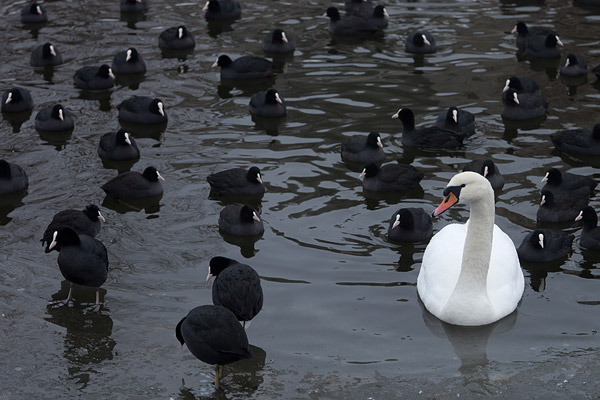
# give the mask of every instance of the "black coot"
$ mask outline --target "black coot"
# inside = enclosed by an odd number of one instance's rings
[[[251,267],[228,258],[218,256],[211,259],[209,265],[209,271],[206,279],[207,283],[212,277],[215,277],[212,288],[212,297],[214,305],[222,306],[232,311],[238,320],[244,322],[252,320],[262,309],[263,301],[263,294],[259,274]]]
[[[17,113],[27,111],[33,109],[33,103],[31,95],[28,90],[23,88],[14,87],[2,93],[1,104],[0,108],[2,112],[9,113]]]
[[[124,51],[118,52],[114,57],[111,66],[113,73],[117,75],[123,75],[144,74],[146,71],[146,64],[142,57],[135,48],[131,47]]]
[[[391,117],[400,120],[403,125],[403,129],[401,141],[405,145],[411,147],[415,147],[423,149],[455,149],[461,147],[464,139],[464,135],[454,131],[440,128],[435,126],[417,129],[415,127],[415,119],[411,109],[401,109]]]
[[[211,21],[222,21],[233,20],[241,17],[241,8],[240,3],[236,0],[209,0],[202,9],[205,13],[206,20]]]
[[[30,59],[30,65],[37,67],[46,67],[59,65],[63,63],[63,59],[61,54],[55,46],[49,42],[47,42],[42,45],[36,47],[32,52]]]
[[[290,53],[294,51],[296,47],[295,41],[293,37],[281,29],[277,28],[273,32],[266,35],[263,40],[263,50],[268,53],[279,54],[285,54]]]
[[[506,80],[505,85],[503,89],[503,93],[506,93],[510,88],[514,89],[519,94],[525,93],[536,94],[540,94],[540,87],[536,80],[532,78],[523,76],[511,76]]]
[[[569,53],[561,62],[560,67],[560,74],[564,76],[570,77],[574,77],[578,76],[587,75],[588,65],[586,59],[580,54]]]
[[[560,230],[552,229],[537,229],[527,235],[517,250],[518,255],[521,260],[527,262],[540,263],[553,261],[568,256],[572,249],[572,243],[574,239],[574,235],[566,233]]]
[[[237,203],[226,205],[220,213],[218,223],[220,230],[226,233],[239,236],[257,236],[264,233],[264,228],[263,223],[259,217],[257,212],[250,206]]]
[[[28,177],[24,170],[19,165],[10,163],[4,160],[0,160],[0,195],[4,195],[14,193],[23,190],[28,187]]]
[[[146,0],[120,0],[120,13],[139,13],[148,11],[148,6]]]
[[[402,242],[411,243],[423,241],[429,239],[432,235],[432,222],[430,213],[425,212],[422,208],[402,208],[393,214],[389,222],[388,233],[388,239],[395,242]]]
[[[372,0],[345,0],[345,8],[347,15],[351,15],[359,17],[365,19],[370,19],[373,13],[373,7]]]
[[[276,89],[271,88],[265,91],[258,92],[252,96],[249,105],[249,110],[251,114],[261,117],[272,118],[280,117],[286,115],[286,109],[285,100],[281,97]]]
[[[426,54],[433,53],[437,50],[435,38],[427,31],[423,30],[421,31],[415,31],[410,33],[405,42],[405,51],[409,53],[418,54]]]
[[[600,155],[600,122],[593,127],[592,131],[584,128],[577,128],[564,130],[551,136],[551,139],[556,149],[563,152],[576,155],[593,156]]]
[[[343,140],[341,147],[341,155],[343,160],[362,164],[377,163],[382,162],[385,158],[385,154],[383,150],[383,146],[379,132],[372,131],[367,135],[353,135]]]
[[[343,19],[340,16],[338,9],[335,7],[329,7],[326,12],[326,14],[330,19],[329,30],[332,35],[337,36],[368,36],[376,33],[381,30],[368,20],[354,15],[350,15]]]
[[[600,250],[600,228],[597,226],[598,222],[597,212],[590,206],[586,206],[575,219],[576,221],[583,220],[583,226],[580,238],[580,246],[590,250]]]
[[[134,160],[140,158],[140,152],[134,138],[124,129],[120,129],[116,132],[110,132],[103,135],[100,139],[97,151],[100,156],[106,159],[116,161],[121,161]]]
[[[74,83],[78,88],[86,90],[105,90],[113,87],[115,78],[111,69],[107,64],[104,64],[99,67],[90,66],[81,68],[76,71],[74,75]]]
[[[105,222],[105,219],[102,215],[97,205],[90,204],[83,210],[79,210],[69,209],[61,211],[54,215],[50,223],[46,229],[41,240],[42,244],[46,246],[45,251],[46,253],[50,252],[49,246],[52,241],[54,232],[62,228],[67,227],[72,228],[78,235],[86,235],[94,238],[99,232],[101,228],[101,222]],[[59,244],[52,249],[57,250],[61,249]]]
[[[87,235],[79,235],[72,229],[68,227],[64,227],[54,231],[49,248],[51,251],[55,246],[59,246],[58,264],[63,277],[71,283],[69,292],[66,302],[70,302],[73,284],[94,287],[96,288],[96,304],[99,305],[99,287],[106,281],[109,263],[106,248],[101,242]]]
[[[545,190],[552,192],[554,194],[560,194],[564,193],[582,196],[590,196],[597,185],[597,182],[592,178],[581,175],[569,173],[562,173],[556,168],[550,168],[542,179],[541,182],[546,184],[542,187],[542,191]]]
[[[475,118],[473,114],[468,111],[461,109],[459,109],[455,106],[451,106],[447,110],[440,113],[436,121],[435,126],[443,129],[450,130],[467,135],[473,133],[475,130]]]
[[[164,104],[160,99],[143,96],[135,96],[121,102],[117,107],[119,111],[118,115],[120,119],[126,122],[137,124],[159,124],[166,123],[168,119],[165,109]]]
[[[263,194],[265,191],[260,172],[258,167],[253,166],[248,169],[240,168],[234,168],[222,171],[212,174],[207,177],[207,180],[211,187],[211,189],[218,193],[232,195],[252,195]]]
[[[412,166],[403,164],[386,164],[380,168],[375,163],[369,163],[359,175],[363,180],[363,188],[370,191],[379,192],[402,191],[417,187],[424,176],[424,174]]]
[[[243,79],[262,78],[271,76],[275,74],[275,65],[270,61],[264,58],[256,56],[242,56],[233,61],[228,55],[221,55],[212,65],[212,67],[221,67],[220,73],[221,79]]]
[[[46,23],[48,18],[46,10],[43,6],[36,2],[25,5],[21,11],[21,22],[26,24],[30,24]]]
[[[517,47],[522,50],[525,48],[528,38],[538,35],[545,36],[554,32],[554,31],[548,28],[540,27],[528,27],[524,21],[518,21],[515,26],[510,33],[516,33],[516,39]]]
[[[155,196],[163,193],[163,187],[161,181],[165,180],[154,167],[147,167],[142,174],[136,171],[128,171],[120,174],[103,185],[102,188],[108,195],[118,199],[131,199]]]
[[[219,383],[223,373],[223,366],[242,359],[252,358],[252,354],[249,348],[248,339],[245,331],[232,312],[224,307],[212,305],[204,305],[193,309],[176,325],[176,337],[183,347],[184,343],[195,357],[204,362],[215,366],[215,389],[219,389]]]
[[[505,104],[501,114],[502,118],[507,120],[520,121],[538,118],[545,116],[548,108],[548,102],[539,95],[527,93],[519,94],[512,88],[505,91]]]
[[[554,194],[546,189],[541,192],[541,199],[539,208],[537,212],[537,221],[539,222],[556,223],[573,221],[584,207],[588,205],[588,198],[569,194]]]
[[[378,5],[373,9],[373,13],[369,20],[374,26],[381,30],[387,28],[389,23],[389,15],[387,11],[383,5]]]
[[[184,25],[179,25],[181,26],[171,27],[163,31],[159,36],[159,47],[163,49],[178,50],[187,50],[195,48],[195,41],[192,33],[188,31]]]
[[[483,176],[487,178],[497,196],[504,186],[504,180],[498,168],[495,164],[491,159],[482,159],[480,160],[474,160],[468,163],[463,167],[463,171],[471,171],[476,172]]]
[[[525,49],[525,54],[530,57],[550,59],[551,58],[556,58],[560,57],[560,48],[563,44],[555,33],[550,33],[546,35],[535,35],[527,38]]]
[[[49,132],[62,132],[74,129],[74,122],[70,112],[60,104],[56,104],[56,105],[45,108],[39,111],[35,118],[35,127],[37,130]]]

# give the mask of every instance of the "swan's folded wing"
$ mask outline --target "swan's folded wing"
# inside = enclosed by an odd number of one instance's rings
[[[515,246],[513,242],[508,235],[495,225],[494,227],[492,253],[488,275],[487,283],[488,289],[488,295],[492,304],[496,307],[496,312],[503,315],[507,315],[515,309],[522,296],[524,288],[524,278]]]
[[[460,273],[464,244],[466,236],[466,224],[451,224],[446,226],[433,236],[424,253],[420,271],[417,282],[417,289],[420,297],[427,309],[435,315],[440,313],[446,304],[456,285]]]

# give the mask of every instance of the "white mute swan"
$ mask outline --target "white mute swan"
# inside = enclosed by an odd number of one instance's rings
[[[417,281],[417,290],[424,305],[433,315],[450,324],[472,326],[487,325],[500,319],[515,310],[524,290],[524,278],[514,243],[494,222],[495,215],[494,192],[488,180],[475,172],[462,172],[452,178],[443,193],[445,198],[433,213],[437,216],[458,202],[470,204],[470,219],[464,224],[451,224],[446,226],[433,236],[425,251]]]

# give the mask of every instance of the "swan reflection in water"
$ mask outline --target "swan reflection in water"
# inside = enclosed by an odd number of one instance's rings
[[[481,367],[486,367],[489,363],[487,352],[487,345],[492,334],[496,335],[510,331],[514,326],[517,320],[518,312],[517,310],[503,318],[491,324],[480,326],[461,326],[449,324],[442,321],[426,310],[419,298],[419,304],[422,310],[424,323],[434,336],[447,339],[452,346],[454,352],[462,362],[458,370],[464,377],[472,376],[478,380],[481,375],[474,373],[485,370]]]

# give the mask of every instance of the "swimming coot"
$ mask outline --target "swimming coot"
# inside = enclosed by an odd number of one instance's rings
[[[135,96],[121,102],[117,107],[119,111],[118,115],[120,119],[126,122],[137,124],[159,124],[166,123],[168,119],[163,102],[160,99],[143,96]]]
[[[118,52],[114,57],[112,63],[111,68],[114,74],[119,75],[123,75],[142,74],[146,72],[146,64],[142,57],[135,48],[131,47],[124,51]]]
[[[552,135],[551,139],[556,149],[563,152],[576,155],[593,156],[600,155],[600,122],[593,127],[592,131],[584,128],[575,128],[561,131]]]
[[[47,42],[42,45],[36,47],[32,52],[30,59],[30,65],[37,67],[43,67],[54,66],[59,65],[63,63],[63,59],[61,54],[55,46],[49,42]]]
[[[202,9],[205,13],[206,20],[211,21],[220,21],[233,20],[241,17],[241,8],[240,3],[236,0],[209,0]]]
[[[440,113],[434,125],[440,128],[454,131],[466,135],[474,132],[475,128],[475,118],[473,114],[468,111],[461,109],[459,109],[455,106],[451,106],[447,110]]]
[[[554,194],[566,193],[581,196],[588,196],[592,195],[597,183],[593,178],[581,175],[569,173],[562,173],[556,168],[550,168],[542,179],[541,182],[546,184],[541,189],[550,191]]]
[[[403,129],[401,141],[405,145],[411,147],[415,147],[423,149],[455,149],[461,147],[464,139],[464,135],[454,131],[440,128],[435,126],[417,129],[415,127],[415,120],[412,110],[405,108],[400,110],[391,117],[400,120],[403,125]]]
[[[28,178],[23,168],[16,164],[10,163],[4,160],[0,160],[0,195],[5,195],[21,191],[28,187]]]
[[[368,36],[376,33],[381,30],[368,20],[354,15],[350,15],[342,19],[337,8],[335,7],[330,7],[326,10],[326,14],[330,19],[329,30],[332,35],[337,36]]]
[[[566,233],[560,230],[552,229],[537,229],[526,236],[517,250],[517,252],[521,261],[539,263],[554,261],[568,256],[572,249],[572,243],[574,239],[574,235]]]
[[[345,0],[345,8],[347,15],[351,15],[359,17],[365,19],[370,19],[373,13],[373,7],[372,0]]]
[[[571,77],[586,75],[588,67],[586,59],[580,54],[569,53],[561,62],[560,67],[560,74],[564,76]]]
[[[518,49],[524,49],[526,45],[527,39],[534,36],[539,35],[545,36],[554,32],[553,30],[548,28],[542,27],[528,27],[524,21],[518,21],[515,26],[510,33],[516,33],[516,41]]]
[[[401,208],[391,216],[389,223],[388,232],[388,239],[395,242],[402,242],[411,243],[423,241],[429,239],[432,235],[432,222],[430,213],[425,212],[422,208]]]
[[[70,112],[60,104],[56,104],[53,106],[47,107],[39,111],[35,118],[35,127],[37,130],[49,132],[62,132],[74,129],[74,122]]]
[[[219,229],[225,233],[240,236],[257,236],[264,233],[264,228],[263,223],[254,209],[247,205],[236,203],[225,206],[220,213],[218,223]]]
[[[365,165],[371,163],[377,163],[382,162],[385,158],[385,154],[383,150],[383,146],[379,132],[372,131],[367,135],[353,135],[343,140],[341,147],[341,155],[343,160],[358,163]]]
[[[471,171],[476,172],[483,176],[487,178],[491,185],[496,195],[501,191],[504,185],[504,181],[503,177],[494,162],[490,159],[482,159],[480,160],[474,160],[468,163],[464,166],[462,171]]]
[[[134,138],[126,130],[121,128],[117,131],[107,133],[101,136],[97,151],[100,156],[101,157],[109,160],[118,161],[134,160],[140,158],[140,152]]]
[[[268,53],[279,54],[285,54],[290,53],[294,51],[296,47],[295,41],[293,37],[281,29],[277,28],[273,32],[266,35],[263,40],[263,50]]]
[[[583,219],[583,226],[580,238],[580,246],[590,250],[600,250],[600,228],[597,226],[598,222],[597,214],[591,206],[586,206],[578,215],[575,220],[578,221]]]
[[[233,61],[228,55],[221,55],[212,65],[213,68],[218,66],[221,68],[220,73],[222,79],[247,79],[268,77],[275,74],[274,65],[272,62],[264,58],[256,56],[242,56]]]
[[[180,25],[175,27],[171,27],[163,31],[159,36],[159,47],[163,49],[178,50],[187,50],[195,48],[195,41],[192,33],[188,31],[184,25]]]
[[[28,90],[23,88],[14,87],[2,93],[1,104],[0,108],[2,112],[7,113],[17,113],[27,111],[33,109],[33,103],[31,95]]]
[[[120,0],[120,13],[139,13],[148,11],[148,6],[146,0]]]
[[[165,180],[154,167],[148,167],[141,173],[134,171],[128,171],[120,174],[103,185],[102,188],[108,195],[118,199],[131,199],[148,197],[158,195],[163,193],[163,187],[161,181]]]
[[[285,101],[279,94],[276,89],[271,88],[265,91],[258,92],[252,96],[249,105],[249,110],[251,114],[261,117],[265,117],[272,118],[284,116],[286,113],[286,108]]]
[[[74,75],[74,84],[81,89],[88,90],[103,90],[113,88],[115,77],[111,69],[107,64],[104,64],[99,67],[90,66],[81,68],[76,71]]]
[[[207,177],[207,180],[210,185],[212,190],[221,194],[238,195],[252,195],[263,194],[265,191],[260,172],[258,167],[253,166],[248,169],[240,168],[234,168],[222,171],[212,174]]]
[[[505,104],[501,114],[502,118],[507,120],[520,121],[543,117],[545,116],[548,108],[548,102],[539,95],[526,93],[518,94],[513,88],[506,90]]]
[[[543,190],[541,193],[541,199],[539,208],[537,212],[537,221],[540,222],[556,223],[573,221],[584,207],[588,205],[588,198],[569,194],[558,194],[554,195],[551,191]]]
[[[412,166],[403,164],[386,164],[380,168],[375,163],[371,163],[366,166],[359,176],[363,179],[363,188],[370,191],[379,192],[401,191],[410,189],[418,186],[424,174]]]
[[[407,38],[405,42],[405,51],[409,53],[418,54],[426,54],[433,53],[437,50],[436,45],[436,39],[427,31],[424,30],[420,31],[415,31],[410,33]]]
[[[563,44],[555,33],[551,33],[546,35],[535,35],[527,38],[525,49],[525,54],[528,56],[538,58],[556,58],[560,57],[560,50],[559,46],[563,46]]]
[[[21,22],[25,24],[32,24],[43,23],[47,22],[47,14],[46,10],[43,6],[36,2],[25,5],[21,10]]]

